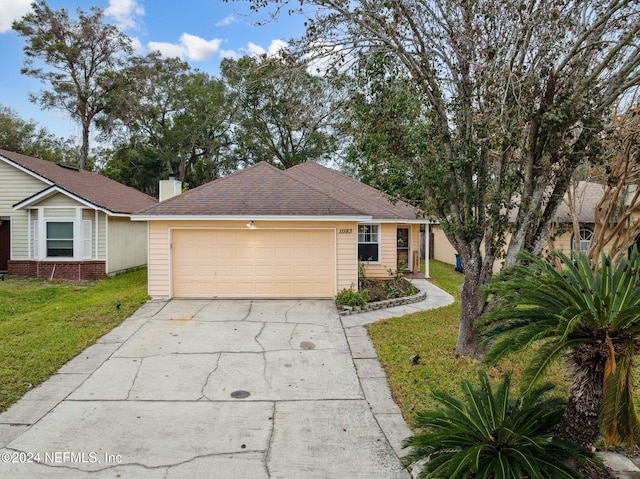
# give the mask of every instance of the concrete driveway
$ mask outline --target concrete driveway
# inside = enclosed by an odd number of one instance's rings
[[[5,478],[249,478],[254,479],[409,478],[398,458],[401,439],[410,434],[389,394],[384,376],[362,326],[344,329],[333,301],[224,301],[171,300],[149,302],[126,321],[66,365],[48,381],[32,391],[0,417],[0,477]]]

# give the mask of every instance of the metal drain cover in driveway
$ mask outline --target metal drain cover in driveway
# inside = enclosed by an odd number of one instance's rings
[[[247,391],[242,390],[238,390],[231,393],[231,397],[238,399],[241,399],[246,398],[250,396],[250,393]]]

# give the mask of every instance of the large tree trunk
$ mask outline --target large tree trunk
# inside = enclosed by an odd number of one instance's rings
[[[86,170],[88,161],[89,151],[89,140],[90,126],[90,122],[83,121],[82,130],[82,143],[80,153],[79,164],[80,170]]]
[[[588,448],[594,445],[600,434],[600,414],[602,406],[602,399],[604,372],[604,367],[606,360],[606,352],[597,346],[586,343],[573,352],[568,360],[568,372],[572,382],[570,396],[566,410],[556,430],[557,436]]]
[[[461,301],[461,315],[456,349],[459,354],[481,359],[485,353],[479,347],[479,339],[475,323],[485,311],[486,306],[485,295],[482,288],[486,283],[490,274],[487,270],[487,263],[483,258],[478,247],[461,247],[460,253],[464,271],[464,282],[460,291]]]

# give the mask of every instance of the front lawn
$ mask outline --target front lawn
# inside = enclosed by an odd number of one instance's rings
[[[473,383],[477,382],[477,374],[480,369],[487,369],[485,364],[470,358],[460,356],[455,352],[460,312],[459,291],[464,275],[454,271],[451,265],[431,260],[430,265],[430,273],[436,285],[453,295],[457,299],[452,305],[434,310],[426,311],[374,323],[369,326],[369,332],[387,376],[394,398],[408,423],[413,426],[416,412],[436,406],[431,397],[431,390],[443,391],[457,396],[461,396],[460,387],[462,380],[469,379]],[[513,378],[517,389],[520,375],[531,352],[525,350],[521,355],[502,362],[497,366],[487,370],[489,376],[496,382],[501,379],[505,370],[514,370]],[[557,364],[546,379],[557,384],[559,393],[567,395],[568,391],[564,375],[563,365]],[[413,365],[410,358],[417,353],[421,358],[418,365]]]
[[[84,283],[51,282],[44,280],[6,277],[0,286],[0,412],[5,410],[31,388],[43,382],[64,364],[128,317],[147,300],[147,269],[138,269],[99,281]],[[122,304],[118,310],[116,303]]]

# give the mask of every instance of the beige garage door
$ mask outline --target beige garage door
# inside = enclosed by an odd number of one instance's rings
[[[173,297],[180,298],[326,298],[335,296],[335,234],[333,230],[310,230],[246,229],[227,230],[220,229],[172,230],[172,275]]]

